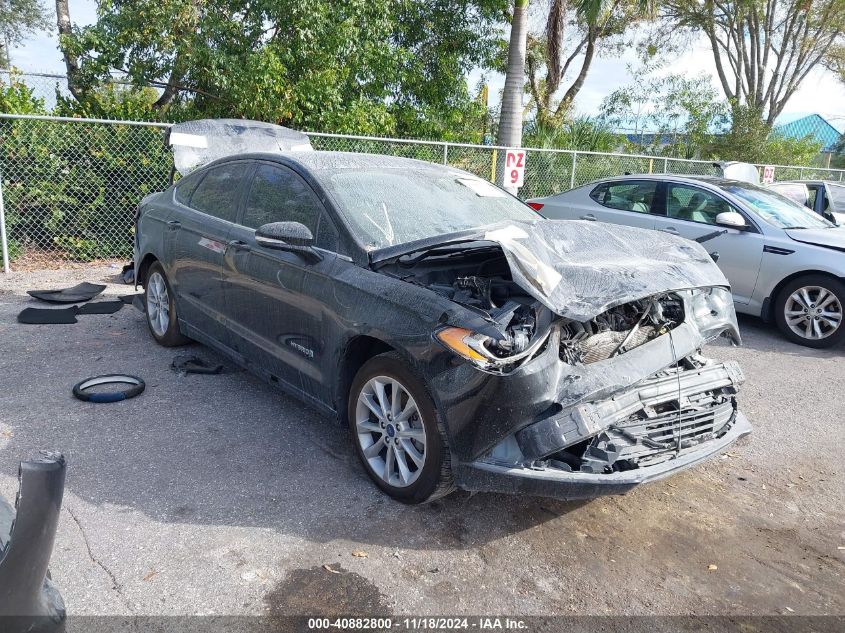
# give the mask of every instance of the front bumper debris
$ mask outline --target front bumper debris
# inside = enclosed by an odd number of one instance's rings
[[[680,399],[682,435],[698,434],[712,416],[712,423],[726,423],[733,407],[719,409],[700,402],[702,394],[728,389],[735,393],[744,378],[738,363],[731,362],[706,366],[694,370],[668,371],[639,383],[636,387],[603,401],[580,405],[558,416],[548,418],[521,430],[515,436],[525,458],[531,460],[540,459],[591,437],[611,427],[622,430],[616,432],[623,439],[634,434],[646,423],[649,427],[664,426],[671,432],[673,426],[677,426],[678,411],[669,411],[662,414],[654,413],[663,405]],[[625,424],[625,420],[641,411],[646,412],[644,424]],[[663,443],[663,433],[658,433],[659,437],[650,438],[651,442]]]
[[[621,494],[641,483],[657,480],[701,462],[751,432],[751,427],[744,415],[737,410],[735,395],[744,377],[736,362],[717,363],[698,357],[694,361],[685,358],[686,365],[667,368],[623,391],[605,399],[579,405],[523,428],[483,458],[457,466],[456,479],[464,489],[483,491],[507,491],[569,499],[587,498],[610,494]]]
[[[21,463],[19,471],[20,487],[15,510],[0,497],[0,631],[7,633],[57,633],[64,630],[65,608],[61,595],[47,576],[48,568],[56,533],[64,487],[66,468],[64,457],[60,453],[42,452],[39,457]]]
[[[564,471],[551,468],[532,468],[501,465],[482,460],[466,465],[459,465],[456,469],[456,478],[464,489],[472,491],[496,491],[549,497],[567,500],[595,498],[599,496],[624,494],[640,484],[659,480],[696,465],[725,449],[738,439],[751,433],[751,427],[745,416],[737,410],[726,433],[719,438],[680,453],[675,457],[654,465],[627,471],[600,474]]]

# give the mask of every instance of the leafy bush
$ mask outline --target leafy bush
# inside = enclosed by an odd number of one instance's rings
[[[132,251],[132,218],[140,199],[146,194],[166,187],[171,163],[160,129],[137,126],[65,123],[31,120],[5,121],[0,124],[0,160],[3,166],[3,181],[9,233],[21,246],[61,252],[65,258],[83,261],[107,257],[129,257]]]
[[[9,240],[7,243],[8,249],[8,256],[10,261],[13,261],[17,258],[22,254],[22,249],[20,245],[17,241],[13,240]]]

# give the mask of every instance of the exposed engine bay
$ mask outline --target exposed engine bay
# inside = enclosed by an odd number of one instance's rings
[[[395,259],[380,268],[383,272],[428,289],[482,316],[492,327],[483,333],[447,326],[435,333],[442,343],[486,372],[506,376],[553,348],[565,369],[551,371],[550,375],[564,374],[573,388],[562,387],[548,416],[520,429],[500,442],[484,459],[486,464],[546,473],[604,475],[655,466],[696,451],[699,445],[721,441],[733,428],[737,415],[735,395],[744,377],[735,363],[718,363],[700,356],[699,348],[708,340],[726,332],[735,334],[735,318],[728,289],[719,287],[666,290],[612,306],[582,321],[554,311],[525,287],[525,270],[520,284],[512,277],[510,263],[499,245],[485,240],[437,247]],[[666,335],[666,343],[653,352],[643,351],[632,364],[611,362]],[[634,380],[625,389],[624,382],[652,364],[654,368]],[[677,336],[683,353],[678,354],[673,336]],[[620,385],[609,391],[604,385]]]
[[[559,331],[559,352],[561,360],[569,364],[589,364],[613,357],[664,334],[684,320],[684,305],[681,298],[671,292],[614,307],[586,322],[572,321],[555,314],[513,280],[507,260],[498,245],[480,242],[457,247],[443,247],[427,251],[415,257],[398,260],[389,272],[408,282],[422,285],[445,297],[479,313],[499,328],[501,338],[477,337],[476,343],[496,358],[506,362],[487,369],[505,373],[531,358],[525,352],[539,350],[553,328]]]

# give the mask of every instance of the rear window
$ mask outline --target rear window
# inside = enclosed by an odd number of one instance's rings
[[[834,206],[835,211],[839,213],[845,212],[845,185],[828,184],[827,189],[830,200]]]
[[[192,173],[186,177],[179,180],[175,188],[175,198],[177,202],[187,206],[193,193],[206,172]]]
[[[771,189],[797,203],[806,206],[811,207],[808,187],[802,183],[777,183],[769,186]]]
[[[590,194],[591,198],[600,204],[609,208],[640,213],[649,213],[657,191],[657,181],[621,181],[623,182],[607,183],[597,186]]]
[[[190,199],[190,206],[197,210],[230,222],[234,222],[237,215],[237,205],[241,185],[248,169],[248,162],[234,162],[210,169],[194,191]]]

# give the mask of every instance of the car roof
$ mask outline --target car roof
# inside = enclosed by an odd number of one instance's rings
[[[297,164],[306,170],[315,172],[326,171],[356,170],[369,169],[390,169],[435,171],[441,173],[446,170],[462,173],[466,173],[457,168],[415,159],[388,155],[351,152],[327,151],[291,151],[276,153],[258,153],[238,154],[222,158],[215,162],[244,159],[277,161]]]
[[[791,180],[779,181],[772,184],[826,184],[838,186],[845,186],[845,182],[832,180],[814,179],[807,179],[803,180]]]
[[[744,181],[723,178],[718,176],[704,175],[666,174],[627,174],[625,175],[608,177],[596,180],[583,186],[589,186],[607,182],[615,182],[629,180],[650,180],[659,181],[688,182],[691,184],[707,184],[717,187],[732,185],[746,185],[751,184]]]

